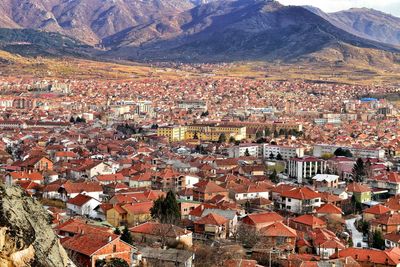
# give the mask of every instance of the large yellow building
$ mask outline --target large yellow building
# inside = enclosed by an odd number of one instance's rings
[[[246,138],[246,127],[231,125],[225,125],[203,124],[198,124],[194,125],[188,125],[187,130],[185,136],[186,139],[194,139],[196,135],[198,139],[206,141],[218,141],[222,133],[225,135],[227,142],[232,136],[236,140],[241,140]]]
[[[194,124],[196,125],[180,126],[175,126],[159,127],[157,131],[157,136],[164,136],[168,137],[169,141],[180,141],[190,139],[197,139],[205,141],[218,141],[222,133],[225,135],[227,142],[232,137],[236,140],[241,140],[246,138],[246,127],[242,126],[228,125],[206,124]]]
[[[163,136],[168,137],[168,139],[170,142],[179,141],[185,140],[185,135],[187,128],[184,126],[168,126],[164,127],[159,127],[157,130],[157,135],[159,136]]]

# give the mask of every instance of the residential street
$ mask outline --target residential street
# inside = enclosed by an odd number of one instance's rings
[[[368,247],[368,245],[367,243],[363,241],[363,234],[357,230],[354,224],[356,220],[362,219],[361,218],[361,216],[359,215],[355,218],[349,219],[344,222],[346,222],[347,230],[348,228],[351,232],[353,243],[353,247],[357,247],[357,244],[361,243],[361,247]]]

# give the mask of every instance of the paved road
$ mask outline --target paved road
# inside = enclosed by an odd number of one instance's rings
[[[345,222],[346,222],[347,229],[351,230],[353,245],[355,247],[357,247],[357,244],[360,243],[362,247],[368,247],[368,245],[367,243],[362,241],[363,237],[363,234],[357,230],[354,224],[356,220],[362,219],[361,218],[361,216],[359,215],[355,218],[346,220]]]

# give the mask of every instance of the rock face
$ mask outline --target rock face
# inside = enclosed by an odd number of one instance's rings
[[[40,203],[28,196],[19,188],[0,184],[0,266],[37,266],[41,267],[56,266],[72,266],[66,252],[61,245],[58,238],[54,233],[49,224],[49,216]]]

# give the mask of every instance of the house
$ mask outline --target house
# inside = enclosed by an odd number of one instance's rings
[[[343,215],[342,209],[332,204],[328,204],[325,204],[315,210],[316,215],[319,217],[326,217],[330,219],[339,220],[342,218],[342,213]]]
[[[385,172],[385,173],[377,175],[368,179],[368,184],[373,188],[388,190],[389,195],[396,195],[400,194],[400,176],[398,173],[394,172]]]
[[[168,167],[158,172],[155,172],[152,177],[152,188],[155,189],[161,190],[165,192],[170,191],[168,190],[178,191],[184,188],[185,188],[185,180],[183,176],[178,172],[174,170],[170,167]]]
[[[96,233],[92,232],[87,233],[83,233],[62,239],[61,240],[62,246],[73,256],[72,259],[77,266],[86,267],[96,267],[96,261],[105,259],[118,258],[125,260],[129,266],[132,262],[132,256],[134,252],[134,247],[120,240],[120,236],[111,233],[99,232]]]
[[[393,233],[389,233],[385,235],[384,234],[385,243],[385,247],[388,248],[392,248],[396,247],[399,248],[400,246],[400,234],[396,232],[391,232]]]
[[[117,174],[101,174],[94,177],[94,180],[98,181],[99,183],[103,185],[107,185],[113,183],[121,183],[125,182],[125,179],[123,175],[119,173],[115,173]]]
[[[319,228],[315,230],[311,233],[312,239],[312,243],[316,251],[316,254],[320,256],[321,258],[326,260],[328,259],[335,253],[346,248],[346,247],[336,235],[335,233],[329,230],[323,228]]]
[[[62,199],[60,200],[66,201],[71,198],[73,198],[79,194],[84,194],[91,197],[95,199],[101,199],[101,194],[103,194],[103,189],[101,185],[99,183],[95,182],[76,182],[66,181],[66,182],[62,184],[58,187],[57,192],[59,194],[55,194],[55,198]]]
[[[242,185],[238,185],[234,187],[229,189],[229,196],[230,198],[235,200],[236,201],[253,199],[263,197],[261,198],[269,199],[269,194],[273,186],[269,184],[265,183],[253,183],[255,184]]]
[[[49,170],[53,170],[53,161],[52,161],[48,158],[44,156],[32,156],[34,157],[29,157],[26,159],[22,161],[17,161],[13,163],[13,166],[15,166],[19,167],[22,171],[31,172],[38,171],[36,172],[41,172]]]
[[[375,231],[378,230],[382,232],[382,234],[385,234],[400,231],[400,214],[398,213],[395,213],[391,214],[385,214],[377,218],[370,221],[371,227],[371,231]]]
[[[151,219],[150,209],[153,205],[153,201],[144,202],[121,204],[116,204],[111,208],[107,210],[106,214],[106,218],[109,223],[115,227],[118,227],[123,225],[132,226],[141,223],[145,222]]]
[[[293,252],[295,248],[297,235],[296,230],[289,227],[281,222],[276,222],[260,229],[259,231],[261,242],[268,245],[271,248]]]
[[[194,259],[194,253],[190,251],[186,250],[180,250],[171,248],[167,249],[147,247],[139,247],[139,252],[141,256],[140,262],[138,266],[166,266],[187,267],[191,267],[195,265],[193,263]]]
[[[279,213],[273,212],[264,212],[260,213],[254,213],[246,215],[241,221],[241,223],[256,228],[254,229],[259,230],[262,228],[270,225],[276,222],[283,222],[283,217],[278,214]]]
[[[307,187],[300,187],[287,191],[282,192],[277,200],[277,204],[279,208],[288,212],[300,214],[303,213],[311,213],[314,209],[319,207],[322,205],[321,198],[320,194]]]
[[[203,217],[211,213],[217,215],[221,216],[228,220],[227,225],[226,223],[227,228],[226,229],[227,235],[228,237],[233,236],[236,232],[238,220],[238,215],[236,211],[234,210],[227,209],[211,208],[207,208],[202,211],[201,217],[202,216]]]
[[[194,184],[193,191],[193,200],[202,202],[210,200],[216,196],[217,195],[222,195],[227,197],[228,195],[228,190],[216,184],[215,182],[211,181],[203,180],[198,183]]]
[[[170,224],[164,224],[156,222],[147,222],[136,226],[129,228],[133,238],[137,242],[151,244],[155,242],[161,243],[162,245],[175,246],[180,243],[189,248],[193,246],[192,232],[174,225]]]
[[[133,176],[129,178],[129,187],[136,188],[150,188],[152,184],[152,173],[151,171],[147,171]]]
[[[333,188],[337,188],[338,186],[339,181],[339,177],[338,175],[324,174],[316,174],[312,179],[315,187],[318,188],[324,187]]]
[[[381,267],[400,267],[400,249],[396,248],[386,250],[382,250],[359,248],[347,248],[337,252],[330,258],[338,258],[351,257],[357,261],[362,267],[370,267],[374,266]]]
[[[227,219],[220,215],[214,213],[210,213],[200,218],[200,219],[194,222],[194,232],[198,234],[201,234],[214,239],[226,239],[228,236],[228,219]]]
[[[81,219],[73,218],[72,218],[56,226],[54,229],[57,234],[61,239],[67,237],[71,237],[84,233],[96,233],[100,232],[111,233],[112,231],[110,228],[96,225],[89,224],[88,221],[85,221]]]
[[[71,214],[75,214],[85,216],[87,216],[91,218],[95,218],[97,215],[96,211],[95,213],[95,208],[101,204],[101,202],[89,196],[82,194],[78,194],[78,195],[74,197],[69,199],[66,204],[67,208],[67,209],[70,213]]]
[[[10,185],[21,181],[29,181],[34,182],[38,184],[42,184],[44,183],[44,179],[43,175],[39,172],[35,172],[17,171],[13,171],[15,172],[8,173],[5,178],[6,178],[6,183]]]
[[[183,219],[188,218],[191,211],[192,211],[202,203],[190,200],[183,199],[179,199],[177,200],[180,210],[181,218]]]
[[[353,182],[347,186],[347,191],[351,193],[354,197],[355,200],[359,203],[364,203],[370,201],[371,201],[371,189],[367,186],[360,183],[357,183]]]
[[[314,230],[320,228],[326,228],[326,222],[315,216],[306,214],[307,215],[302,215],[293,219],[290,220],[289,225],[291,227],[299,231],[305,232]]]
[[[363,211],[363,221],[367,221],[368,222],[372,220],[376,219],[386,214],[391,213],[391,209],[390,209],[387,207],[380,204],[378,204],[364,210]]]
[[[116,173],[112,166],[104,162],[98,161],[90,161],[88,162],[75,168],[71,168],[71,176],[73,179],[88,178],[92,178],[98,175],[107,174],[112,174]]]

